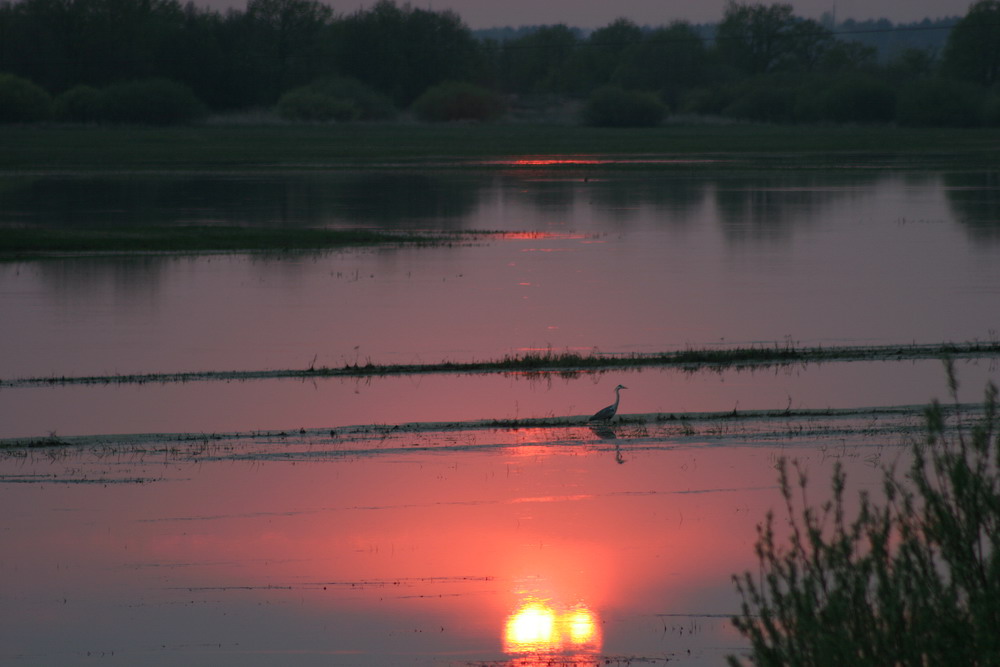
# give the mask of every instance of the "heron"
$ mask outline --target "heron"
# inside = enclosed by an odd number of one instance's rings
[[[620,389],[628,389],[624,385],[618,384],[615,389],[616,399],[614,403],[600,410],[591,417],[589,421],[603,421],[610,422],[617,412],[620,400]]]

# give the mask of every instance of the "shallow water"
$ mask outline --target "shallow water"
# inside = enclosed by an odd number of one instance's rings
[[[753,566],[754,526],[779,502],[774,465],[782,455],[801,459],[822,491],[834,461],[848,465],[850,490],[878,489],[878,465],[893,461],[920,429],[919,407],[949,394],[942,363],[931,361],[830,363],[695,373],[666,369],[559,374],[426,375],[379,378],[6,387],[0,390],[0,438],[59,438],[72,446],[0,449],[0,532],[3,536],[0,661],[49,666],[117,660],[141,664],[534,665],[647,664],[717,665],[746,647],[727,620],[739,606],[730,576]],[[237,224],[511,232],[448,247],[357,250],[310,254],[61,258],[0,264],[0,378],[10,378],[479,360],[538,350],[623,353],[741,345],[857,345],[992,341],[1000,330],[1000,185],[992,174],[857,170],[713,171],[696,164],[684,169],[516,167],[511,165],[449,170],[261,174],[0,176],[0,225]],[[995,359],[959,361],[959,402],[976,403],[986,382],[999,380]],[[625,423],[608,430],[582,427],[583,418],[611,401],[620,382]],[[553,425],[505,430],[481,426],[494,420],[550,419]]]
[[[200,176],[189,181],[150,177],[78,183],[60,198],[65,178],[8,183],[3,220],[6,224],[109,222],[120,224],[205,222],[545,232],[486,240],[459,247],[377,249],[290,257],[231,256],[62,259],[0,264],[0,308],[5,314],[0,340],[3,349],[18,351],[0,358],[0,377],[336,366],[352,362],[404,363],[495,358],[527,350],[638,352],[719,345],[900,343],[981,340],[995,335],[1000,294],[1000,247],[995,184],[966,185],[967,175],[823,172],[704,176],[659,172],[514,172],[279,176],[272,179]]]
[[[676,425],[625,425],[600,434],[582,427],[503,430],[472,428],[330,435],[313,433],[276,438],[100,443],[0,459],[0,498],[17,512],[4,513],[6,593],[0,600],[5,636],[0,659],[42,665],[111,660],[148,664],[435,664],[655,664],[712,665],[745,647],[727,620],[739,607],[729,575],[753,567],[754,525],[778,499],[773,466],[778,455],[796,456],[821,481],[836,460],[847,464],[855,488],[877,487],[875,463],[898,456],[900,437],[891,427],[874,439],[841,434],[855,428],[850,419],[804,420],[805,434],[781,436],[787,425],[750,421],[723,429],[706,421],[681,434]]]
[[[925,405],[936,398],[950,402],[944,367],[939,360],[908,362],[860,362],[691,373],[675,369],[645,369],[641,371],[567,375],[431,375],[353,379],[337,378],[118,385],[35,387],[0,390],[0,417],[4,437],[21,438],[55,435],[89,435],[107,433],[209,433],[332,428],[357,425],[560,418],[583,419],[614,400],[614,385],[625,384],[620,410],[624,414],[678,414],[707,412],[813,410]],[[960,380],[959,398],[964,404],[981,402],[986,381],[999,379],[996,365],[988,361],[958,361],[956,367]]]

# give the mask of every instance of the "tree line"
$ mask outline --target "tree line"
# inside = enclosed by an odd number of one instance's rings
[[[895,122],[920,125],[1000,125],[1000,0],[978,0],[963,18],[924,28],[948,32],[943,49],[901,48],[886,59],[860,29],[839,36],[827,22],[797,17],[790,5],[730,1],[712,31],[680,21],[649,29],[622,18],[587,34],[563,24],[517,31],[508,38],[476,35],[454,12],[422,9],[388,0],[343,16],[318,0],[248,0],[246,9],[221,12],[174,0],[0,0],[0,120],[28,120],[54,116],[69,120],[141,121],[144,114],[160,112],[151,122],[171,122],[205,113],[276,106],[290,117],[321,119],[386,118],[401,109],[413,109],[429,119],[502,116],[508,103],[541,98],[586,101],[587,120],[596,124],[655,124],[667,113],[716,114],[771,122]]]

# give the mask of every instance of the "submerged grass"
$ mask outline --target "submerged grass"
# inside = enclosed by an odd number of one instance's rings
[[[545,352],[506,356],[498,360],[417,364],[399,364],[355,363],[333,368],[312,366],[304,369],[147,373],[95,376],[57,376],[0,380],[0,387],[52,386],[63,385],[169,383],[175,382],[314,378],[335,377],[369,377],[439,373],[464,374],[539,374],[554,373],[572,375],[580,373],[651,367],[672,367],[690,370],[740,368],[828,362],[873,361],[891,361],[948,358],[984,358],[1000,356],[1000,341],[985,342],[895,345],[883,346],[797,347],[788,343],[769,346],[716,349],[692,349],[645,354],[616,355],[595,353],[590,354]]]
[[[849,436],[872,438],[877,434],[895,437],[919,430],[923,405],[854,408],[733,410],[729,411],[619,414],[612,424],[590,422],[588,415],[487,419],[451,422],[378,423],[319,428],[222,432],[141,433],[0,438],[0,459],[32,456],[36,451],[51,458],[75,449],[87,449],[100,458],[128,451],[138,454],[161,454],[191,459],[233,457],[247,460],[262,456],[289,456],[297,451],[315,455],[318,451],[338,455],[383,453],[388,450],[443,449],[464,450],[487,447],[507,447],[512,443],[503,437],[478,439],[441,438],[442,433],[475,432],[514,432],[524,429],[549,431],[547,443],[557,446],[578,442],[593,435],[631,441],[632,446],[659,446],[653,442],[694,437],[714,437],[717,445],[724,438],[779,440],[812,437],[837,438],[838,448],[819,447],[823,457],[842,458],[861,455],[842,440]],[[968,415],[975,406],[957,406],[943,409],[949,415],[961,409]],[[402,443],[394,443],[393,438],[402,438]]]
[[[321,250],[345,247],[387,244],[435,244],[456,241],[457,235],[442,234],[392,233],[370,230],[347,230],[304,228],[267,228],[220,226],[167,226],[69,229],[65,228],[0,228],[0,258],[19,258],[61,253],[204,252],[271,252]]]

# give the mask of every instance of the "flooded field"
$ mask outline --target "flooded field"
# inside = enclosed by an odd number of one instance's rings
[[[743,347],[900,345],[997,340],[1000,329],[1000,189],[993,173],[899,172],[863,169],[764,171],[561,163],[535,160],[453,168],[260,174],[0,175],[0,226],[230,225],[489,232],[446,245],[292,253],[55,257],[0,262],[0,478],[3,535],[0,662],[33,665],[105,664],[483,665],[511,667],[651,664],[718,665],[747,647],[728,620],[740,607],[730,575],[754,568],[755,527],[780,500],[774,466],[782,455],[803,461],[821,498],[835,461],[846,465],[850,490],[879,490],[881,465],[906,460],[907,442],[921,433],[921,405],[949,395],[943,365],[935,358],[701,368],[619,368],[599,371],[396,374],[388,376],[115,383],[122,374],[302,369],[371,363],[416,364],[496,359],[542,351],[610,355]],[[959,402],[973,405],[1000,374],[992,355],[958,360]],[[586,426],[587,416],[611,402],[616,384],[626,384],[616,424]],[[104,375],[108,382],[71,385],[55,379]]]
[[[373,664],[467,665],[718,664],[744,646],[728,620],[738,606],[729,575],[753,567],[754,526],[776,499],[774,463],[779,455],[797,457],[822,479],[839,459],[850,467],[854,486],[878,488],[877,464],[900,456],[903,434],[919,424],[918,415],[902,414],[692,420],[671,423],[639,422],[604,428],[377,427],[254,436],[78,440],[69,447],[6,455],[0,464],[0,480],[5,507],[18,509],[5,518],[4,658],[35,665],[118,661],[147,664]]]

